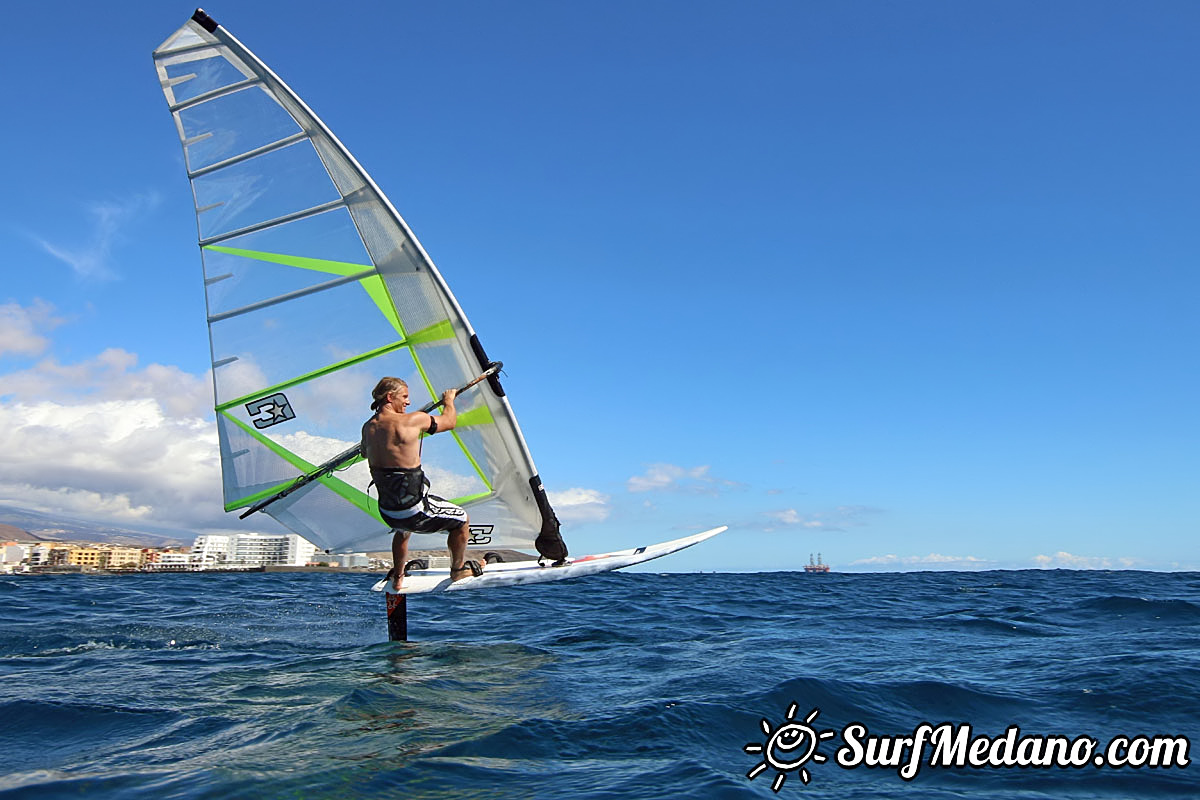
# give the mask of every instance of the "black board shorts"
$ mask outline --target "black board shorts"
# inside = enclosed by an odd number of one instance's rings
[[[379,508],[382,519],[396,531],[423,533],[434,533],[458,529],[467,519],[467,512],[462,508],[438,496],[426,493],[416,505],[402,511],[390,511]]]

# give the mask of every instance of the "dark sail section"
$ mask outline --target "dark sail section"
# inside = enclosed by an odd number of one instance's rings
[[[530,480],[530,485],[533,491],[537,505],[542,517],[542,525],[539,533],[535,541],[535,546],[539,554],[548,559],[556,561],[563,561],[568,555],[568,549],[561,536],[560,529],[560,524],[549,502],[543,485],[539,476],[535,475]]]

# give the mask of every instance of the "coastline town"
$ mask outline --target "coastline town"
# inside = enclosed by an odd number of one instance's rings
[[[314,545],[296,534],[237,533],[226,535],[198,535],[190,547],[142,547],[131,545],[82,541],[10,540],[0,541],[0,574],[96,572],[186,572],[217,571],[258,571],[289,568],[383,570],[390,569],[391,561],[380,554],[357,553],[330,555],[320,553]]]

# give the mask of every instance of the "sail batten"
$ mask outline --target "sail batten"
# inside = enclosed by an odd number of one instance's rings
[[[303,141],[308,137],[303,133],[296,133],[244,153],[210,165],[189,171],[189,178],[195,178],[228,167],[297,143]]]
[[[167,53],[174,57],[189,55],[202,51],[207,51],[215,49],[213,44],[208,42],[199,42],[194,44],[177,46],[166,48],[161,48],[154,54]]]
[[[341,199],[313,206],[304,210],[285,215],[224,233],[200,239],[200,247],[207,247],[254,233],[327,212],[345,205],[345,201]],[[200,213],[221,206],[225,203],[217,203],[198,209]]]
[[[213,100],[248,89],[261,84],[262,79],[252,78],[209,91],[170,105],[169,109],[173,112],[179,112],[201,104]]]
[[[293,292],[264,300],[235,309],[211,315],[207,318],[210,324],[228,319],[312,294],[334,288],[349,283],[372,277],[378,274],[374,268],[369,268],[360,273],[344,276]]]
[[[226,510],[252,508],[274,497],[262,510],[325,550],[386,549],[390,535],[374,505],[367,466],[360,458],[296,485],[297,473],[339,462],[356,447],[374,383],[387,374],[407,381],[414,408],[437,399],[444,390],[469,383],[488,365],[477,336],[449,286],[403,218],[344,146],[289,87],[225,29],[201,15],[185,24],[154,52],[156,69],[182,145],[195,200],[213,364],[214,393]],[[437,494],[469,503],[474,544],[532,550],[556,559],[565,557],[554,516],[508,399],[494,375],[462,395],[457,403],[460,424],[449,434],[423,439],[423,464]],[[415,534],[417,547],[442,546],[443,536]]]

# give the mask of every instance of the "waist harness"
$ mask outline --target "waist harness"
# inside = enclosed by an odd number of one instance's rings
[[[421,468],[383,467],[370,467],[371,477],[378,488],[380,508],[395,511],[406,510],[416,505],[424,496],[429,483]]]

